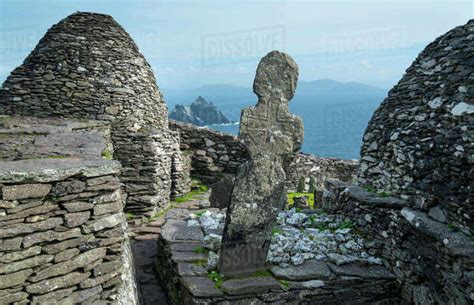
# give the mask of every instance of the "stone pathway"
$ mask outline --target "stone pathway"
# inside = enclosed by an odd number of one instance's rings
[[[160,215],[154,215],[150,214],[141,218],[137,218],[128,221],[135,269],[140,301],[140,305],[166,305],[170,304],[167,296],[161,285],[154,266],[154,260],[157,254],[157,241],[167,214],[172,214],[177,212],[181,209],[194,210],[204,209],[209,207],[209,192],[197,195],[192,199],[188,201],[180,203],[172,203],[171,207],[164,213]]]

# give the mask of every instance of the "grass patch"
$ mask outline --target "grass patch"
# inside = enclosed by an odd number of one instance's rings
[[[207,211],[208,210],[203,210],[205,211],[201,211],[194,214],[199,218],[204,215]]]
[[[288,201],[288,205],[291,206],[294,204],[294,197],[300,197],[305,196],[309,198],[307,200],[309,205],[312,208],[314,208],[314,193],[308,193],[291,192],[287,194]]]
[[[209,187],[205,185],[200,185],[199,187],[199,191],[202,192],[207,192],[209,189]]]
[[[377,192],[376,191],[374,187],[370,185],[367,185],[363,187],[365,191],[366,190],[368,192],[373,193]]]
[[[49,155],[51,156],[47,156],[47,158],[52,159],[63,159],[67,157],[63,155]]]
[[[216,271],[212,271],[208,273],[208,278],[212,280],[213,281],[216,288],[220,289],[222,285],[223,281],[223,279],[221,275],[217,272]]]
[[[176,197],[173,201],[177,203],[181,203],[189,201],[193,199],[197,196],[208,191],[209,190],[208,186],[200,184],[198,185],[193,185],[193,190],[186,194],[181,196]]]
[[[351,221],[349,220],[345,220],[341,222],[339,226],[336,230],[339,229],[353,229],[357,226]]]
[[[388,197],[392,196],[391,195],[391,193],[387,191],[382,191],[377,193],[378,196],[383,198]]]
[[[102,158],[108,160],[113,160],[113,153],[109,150],[108,149],[104,149],[101,153]]]
[[[272,235],[276,235],[281,234],[284,232],[280,229],[274,228],[272,230]]]
[[[200,246],[199,246],[195,248],[194,248],[193,252],[200,254],[205,253],[209,252],[208,251],[208,250]]]

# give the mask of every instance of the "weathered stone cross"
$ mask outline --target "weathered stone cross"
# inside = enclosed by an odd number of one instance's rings
[[[286,196],[284,185],[286,176],[283,167],[283,163],[289,155],[296,153],[300,148],[303,140],[303,124],[300,118],[290,113],[288,109],[288,104],[295,92],[298,75],[298,67],[291,57],[278,51],[272,51],[263,58],[258,66],[254,83],[254,91],[259,98],[256,106],[247,108],[242,111],[239,136],[248,146],[251,159],[240,167],[236,178],[227,215],[220,257],[219,268],[221,274],[228,275],[251,273],[257,270],[264,268],[271,238],[271,233],[277,214],[283,207],[286,201]]]

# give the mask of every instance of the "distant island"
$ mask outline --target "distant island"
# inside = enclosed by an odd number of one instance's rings
[[[211,102],[206,101],[202,96],[199,96],[191,105],[187,106],[179,104],[175,105],[174,109],[169,113],[169,118],[178,121],[186,123],[190,123],[199,126],[203,126],[215,124],[227,124],[233,122],[230,120]]]

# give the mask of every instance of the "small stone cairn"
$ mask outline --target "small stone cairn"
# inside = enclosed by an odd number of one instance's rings
[[[298,76],[298,67],[292,58],[286,54],[276,51],[272,51],[263,58],[258,66],[254,83],[254,91],[258,97],[257,106],[244,109],[242,113],[239,136],[248,146],[251,159],[240,167],[236,178],[227,215],[221,251],[219,266],[221,274],[226,275],[246,274],[264,268],[271,239],[271,231],[278,213],[286,204],[284,161],[293,154],[297,153],[301,146],[303,138],[303,122],[300,118],[290,113],[288,109],[288,103],[294,95]]]

